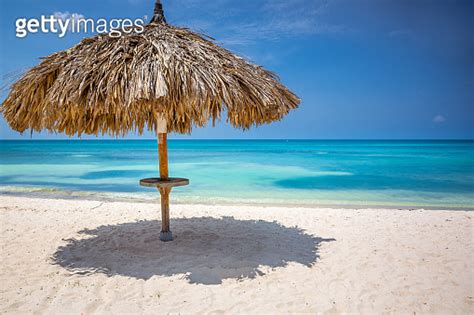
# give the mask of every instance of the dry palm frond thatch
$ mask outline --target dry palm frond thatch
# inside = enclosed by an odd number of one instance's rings
[[[143,33],[125,34],[116,38],[104,34],[85,39],[74,47],[48,56],[38,65],[30,70],[12,86],[10,93],[0,108],[6,120],[13,129],[22,132],[29,128],[36,131],[46,129],[71,135],[107,133],[120,136],[131,130],[137,130],[140,134],[144,129],[155,130],[158,116],[162,115],[167,120],[168,132],[189,133],[193,125],[202,127],[210,119],[217,120],[224,109],[227,113],[227,119],[235,127],[246,128],[280,119],[299,104],[299,98],[281,84],[274,74],[239,57],[215,44],[211,39],[186,29],[172,26],[163,21],[146,25]]]

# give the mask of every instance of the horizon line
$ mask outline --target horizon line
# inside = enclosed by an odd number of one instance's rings
[[[172,138],[167,139],[173,141],[236,141],[305,141],[474,141],[474,138],[256,138],[252,139],[240,138],[196,138],[192,139]],[[124,138],[108,139],[82,139],[78,138],[62,139],[23,139],[0,139],[0,141],[157,141],[157,138],[136,138],[128,139]]]

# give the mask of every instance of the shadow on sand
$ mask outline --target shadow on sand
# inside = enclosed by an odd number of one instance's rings
[[[286,227],[275,222],[244,220],[238,220],[231,217],[215,218],[204,217],[198,218],[175,219],[171,220],[173,233],[177,237],[171,242],[159,242],[160,221],[145,221],[103,226],[91,230],[87,229],[80,231],[86,237],[79,239],[68,239],[66,245],[59,247],[53,256],[53,262],[77,274],[86,275],[96,273],[103,273],[110,276],[119,275],[143,279],[148,279],[155,275],[169,276],[177,274],[185,274],[190,283],[211,284],[220,284],[223,279],[233,278],[238,279],[253,278],[264,273],[258,267],[264,265],[272,268],[285,266],[291,261],[310,267],[318,260],[317,250],[321,242],[334,241],[334,239],[324,239],[307,234],[297,227]]]

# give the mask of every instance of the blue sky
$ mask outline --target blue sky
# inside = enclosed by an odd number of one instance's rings
[[[210,127],[194,130],[191,136],[172,136],[176,138],[300,138],[331,139],[383,139],[474,138],[474,11],[474,1],[419,1],[293,0],[163,0],[165,14],[169,23],[190,28],[210,35],[227,48],[279,74],[282,81],[302,99],[300,108],[290,113],[283,121],[244,132],[228,126],[224,120],[214,128]],[[2,77],[23,71],[39,62],[38,58],[70,47],[88,34],[69,34],[63,39],[54,34],[30,34],[23,39],[15,38],[15,19],[22,17],[33,18],[60,12],[78,13],[88,18],[139,18],[152,13],[154,0],[2,0],[1,5],[1,23],[0,69]],[[5,139],[30,138],[30,134],[20,135],[12,131],[2,119],[0,125],[0,138]],[[43,132],[32,135],[34,139],[67,137]],[[152,138],[154,134],[146,133],[142,137],[131,134],[128,138]],[[0,96],[3,101],[6,95],[5,90]]]

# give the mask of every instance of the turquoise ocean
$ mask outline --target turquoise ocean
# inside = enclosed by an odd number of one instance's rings
[[[171,202],[180,203],[229,204],[259,204],[313,206],[317,205],[451,208],[474,209],[474,141],[336,141],[304,140],[169,140],[170,177],[189,177],[190,186],[174,188]],[[1,181],[0,194],[54,197],[147,201],[156,199],[160,196],[155,189],[141,187],[138,183],[139,179],[158,176],[157,163],[157,142],[152,140],[105,140],[33,141],[0,141],[1,147],[0,175]]]

